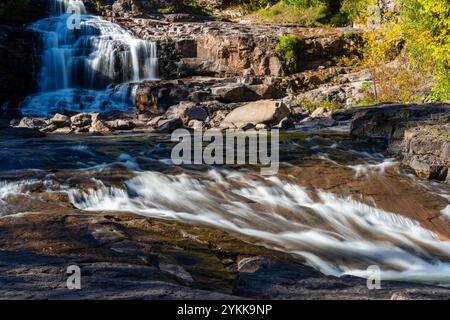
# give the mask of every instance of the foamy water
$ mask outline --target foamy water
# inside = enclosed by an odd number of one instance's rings
[[[96,16],[88,15],[82,1],[74,0],[52,0],[50,6],[52,13],[50,17],[32,23],[28,28],[40,35],[43,49],[39,54],[40,64],[39,79],[38,83],[40,92],[25,99],[20,106],[23,116],[47,116],[55,113],[105,111],[118,110],[128,110],[132,108],[136,88],[135,83],[144,80],[155,80],[158,75],[158,67],[157,46],[155,42],[140,40],[118,25]],[[68,22],[73,16],[68,8],[76,9],[80,14],[78,25],[75,29],[69,28]]]
[[[74,189],[69,191],[71,202],[80,209],[90,211],[127,211],[147,216],[208,225],[255,238],[264,246],[302,256],[312,266],[326,274],[338,276],[345,275],[368,276],[367,267],[371,265],[381,266],[383,279],[406,280],[450,286],[450,242],[442,241],[434,234],[420,226],[418,222],[394,213],[384,211],[350,199],[319,191],[315,193],[295,184],[285,182],[275,177],[264,179],[257,176],[238,172],[211,170],[206,176],[194,177],[186,174],[170,175],[154,172],[141,172],[127,182],[124,189],[101,185],[84,193]]]

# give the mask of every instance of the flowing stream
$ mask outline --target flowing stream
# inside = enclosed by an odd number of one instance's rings
[[[52,136],[42,139],[11,139],[0,136],[0,215],[12,215],[29,210],[23,203],[14,200],[16,196],[24,195],[38,201],[39,195],[36,190],[67,193],[71,203],[79,209],[87,211],[125,211],[147,216],[206,225],[248,236],[257,244],[296,255],[325,274],[368,276],[368,266],[377,265],[382,269],[382,279],[406,280],[450,286],[450,235],[446,226],[450,225],[449,188],[442,184],[424,183],[402,172],[394,160],[385,158],[377,146],[361,145],[342,135],[289,134],[282,138],[280,173],[272,178],[258,175],[259,170],[248,166],[224,166],[174,167],[170,159],[171,144],[168,136],[132,134],[106,137],[70,137]],[[53,15],[29,26],[42,36],[40,92],[24,100],[21,111],[27,115],[40,116],[65,111],[96,111],[131,108],[129,101],[133,84],[139,80],[157,78],[157,44],[136,39],[120,26],[87,14],[81,1],[52,1]],[[81,14],[80,29],[67,29],[68,5],[78,6]],[[423,216],[439,217],[436,223],[426,220]]]
[[[258,169],[247,166],[221,166],[175,167],[170,160],[171,146],[170,137],[131,134],[107,137],[51,137],[35,140],[4,140],[0,142],[0,160],[3,165],[0,174],[0,200],[3,204],[0,215],[12,215],[29,210],[14,198],[20,194],[39,199],[35,190],[67,193],[72,204],[84,211],[122,211],[147,216],[206,225],[248,236],[257,244],[296,255],[325,274],[340,276],[348,274],[366,277],[368,266],[376,265],[381,268],[383,279],[406,280],[450,286],[450,243],[448,239],[448,228],[438,233],[439,226],[450,222],[446,208],[449,204],[450,189],[446,185],[425,183],[403,173],[396,162],[363,145],[356,145],[347,137],[292,134],[281,145],[281,165],[279,174],[271,177],[260,177]],[[430,215],[442,214],[436,227],[415,219],[426,212]]]

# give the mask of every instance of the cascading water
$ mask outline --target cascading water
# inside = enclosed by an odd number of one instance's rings
[[[365,277],[371,275],[366,266],[376,265],[382,268],[382,279],[407,280],[450,286],[450,242],[441,241],[433,233],[422,227],[417,221],[326,192],[317,192],[317,200],[302,186],[286,182],[274,177],[265,180],[257,176],[235,172],[211,170],[200,179],[184,174],[172,176],[154,172],[138,173],[136,177],[126,182],[125,188],[107,187],[100,182],[98,188],[83,192],[77,189],[69,191],[71,202],[81,209],[91,211],[127,211],[144,215],[208,225],[253,237],[268,247],[301,256],[312,266],[326,274],[337,276],[350,275]],[[134,167],[128,162],[127,167]]]
[[[29,28],[41,34],[43,48],[39,78],[40,93],[25,99],[21,106],[21,110],[24,115],[43,116],[58,112],[97,111],[118,110],[129,109],[132,96],[132,83],[149,79],[156,79],[158,66],[156,43],[136,39],[132,34],[115,24],[92,15],[87,15],[83,2],[75,0],[53,0],[51,4],[52,16],[34,23]],[[81,14],[77,25],[72,24],[74,17],[70,11]]]
[[[441,220],[434,220],[444,226],[449,217],[450,189],[445,185],[418,185],[415,179],[404,176],[398,169],[398,164],[381,155],[353,150],[346,143],[330,138],[329,143],[317,144],[318,139],[295,139],[291,132],[290,140],[281,145],[281,163],[279,176],[263,177],[251,168],[214,168],[198,171],[193,168],[174,168],[170,159],[172,146],[167,137],[155,140],[146,134],[91,137],[66,137],[49,140],[0,142],[0,161],[8,179],[0,178],[0,215],[13,215],[32,210],[17,204],[16,196],[22,195],[32,204],[41,202],[41,192],[66,192],[72,204],[79,209],[93,212],[124,211],[145,216],[174,220],[195,225],[206,225],[244,235],[254,243],[299,256],[323,273],[338,276],[350,274],[364,277],[370,275],[367,266],[378,265],[381,269],[382,279],[413,281],[450,286],[450,250],[449,233],[416,218],[420,216],[439,216],[437,209],[442,212]],[[302,152],[302,162],[293,161],[287,150],[295,154]],[[15,181],[11,176],[27,177]],[[403,190],[400,202],[398,190]],[[384,206],[395,203],[395,208]],[[422,204],[417,207],[410,202]]]

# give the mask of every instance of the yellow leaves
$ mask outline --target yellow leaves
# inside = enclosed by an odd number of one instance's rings
[[[403,5],[400,14],[383,15],[384,20],[379,23],[379,27],[374,30],[366,30],[365,40],[366,45],[363,56],[362,63],[372,72],[376,85],[376,99],[382,100],[401,101],[405,99],[410,99],[414,95],[429,91],[426,87],[433,86],[433,98],[437,100],[448,100],[450,93],[450,5],[449,0],[400,0]]]

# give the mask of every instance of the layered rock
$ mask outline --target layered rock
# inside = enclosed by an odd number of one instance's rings
[[[221,125],[222,128],[242,128],[250,124],[254,126],[260,124],[268,126],[274,126],[280,123],[283,119],[288,117],[290,113],[289,109],[283,102],[272,100],[264,100],[250,103],[236,109],[226,116]]]
[[[158,41],[161,64],[161,76],[166,77],[171,77],[195,75],[212,75],[216,76],[233,75],[280,76],[289,72],[282,53],[277,53],[275,47],[280,36],[290,34],[298,37],[298,68],[305,70],[314,68],[349,52],[349,44],[355,40],[347,35],[359,36],[355,30],[346,28],[338,29],[302,28],[267,25],[251,25],[239,23],[210,21],[204,21],[200,23],[178,22],[174,23],[162,20],[148,19],[110,18],[115,22],[120,24],[130,30],[140,38],[154,41]]]
[[[443,125],[439,125],[423,126],[407,130],[405,133],[402,149],[403,163],[413,169],[418,176],[427,179],[435,179],[450,182],[450,123]]]
[[[352,115],[351,134],[355,137],[385,139],[389,142],[389,151],[400,156],[404,165],[415,171],[417,175],[429,179],[446,180],[449,166],[449,141],[450,105],[442,104],[433,104],[429,105],[386,105],[355,109],[351,111]]]
[[[368,70],[353,70],[350,68],[341,68],[334,67],[326,69],[300,73],[292,76],[289,79],[291,93],[299,101],[303,101],[314,104],[330,103],[336,106],[345,107],[357,105],[365,98],[373,95],[374,85],[372,78]]]
[[[210,228],[171,221],[152,219],[125,213],[87,213],[74,209],[65,194],[44,192],[47,187],[36,185],[30,194],[16,197],[23,210],[22,214],[2,217],[0,224],[3,234],[1,238],[0,264],[0,294],[3,299],[208,299],[222,300],[248,298],[255,299],[444,299],[449,297],[449,289],[410,283],[383,281],[381,290],[369,290],[365,279],[350,276],[339,278],[324,275],[303,264],[302,260],[286,254],[250,244],[252,239]],[[69,290],[66,285],[68,265],[78,265],[82,272],[82,290]],[[36,197],[38,203],[26,201],[31,197]]]

